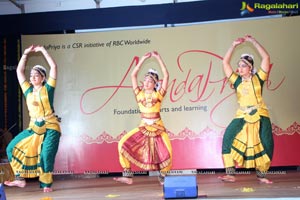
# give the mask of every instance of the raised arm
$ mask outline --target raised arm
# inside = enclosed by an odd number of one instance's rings
[[[43,46],[37,46],[34,48],[35,52],[41,52],[45,58],[48,63],[48,64],[50,68],[49,76],[54,79],[58,78],[57,77],[57,66],[55,62],[51,56]]]
[[[138,63],[133,70],[131,74],[132,86],[133,89],[136,89],[138,86],[138,82],[137,77],[142,65],[146,59],[150,58],[151,57],[151,53],[148,53],[146,54],[140,59]]]
[[[164,62],[163,61],[161,57],[158,53],[159,52],[154,51],[153,53],[152,51],[152,56],[156,58],[159,64],[163,74],[163,79],[161,87],[166,91],[167,91],[168,84],[169,80],[169,73]]]
[[[253,37],[249,35],[247,35],[243,38],[245,38],[245,41],[247,41],[253,44],[254,47],[256,48],[262,59],[261,64],[261,68],[267,73],[269,72],[270,68],[270,57],[268,53],[264,47]]]
[[[243,38],[236,38],[238,39],[234,40],[231,46],[227,51],[223,59],[223,69],[226,76],[226,77],[230,77],[233,71],[233,69],[230,63],[233,52],[236,47],[237,46],[245,41],[245,39]]]
[[[25,49],[23,54],[18,64],[16,71],[18,80],[20,85],[26,80],[25,71],[27,60],[28,59],[28,55],[29,53],[34,51],[34,47],[32,44],[31,46]]]

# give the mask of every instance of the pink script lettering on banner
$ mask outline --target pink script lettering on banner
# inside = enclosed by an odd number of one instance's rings
[[[170,81],[168,88],[169,94],[169,99],[171,103],[175,103],[183,98],[188,95],[193,95],[187,100],[192,103],[203,102],[208,101],[213,98],[217,98],[219,100],[216,104],[212,106],[209,116],[212,123],[220,128],[225,126],[217,124],[214,120],[214,113],[222,103],[223,103],[231,96],[235,94],[235,92],[225,93],[224,90],[227,85],[227,78],[223,76],[221,79],[214,80],[214,78],[211,74],[213,67],[216,67],[210,59],[209,66],[206,67],[207,72],[205,73],[196,74],[194,77],[191,77],[192,67],[188,67],[190,68],[185,70],[180,61],[183,56],[190,53],[206,54],[221,61],[222,57],[212,52],[200,50],[191,50],[181,53],[177,58],[177,66],[182,76],[177,77]],[[120,89],[131,89],[131,85],[124,85],[124,81],[128,78],[129,73],[133,67],[138,63],[139,57],[135,56],[124,74],[122,78],[117,85],[106,86],[98,86],[86,89],[83,93],[80,98],[80,109],[83,114],[89,115],[97,113],[109,103]],[[88,104],[88,102],[85,102],[85,96],[92,92],[100,90],[106,90],[111,88],[112,92],[107,98],[99,99],[100,105],[95,110],[89,111],[84,110],[84,104]],[[283,76],[281,80],[277,83],[272,84],[270,77],[268,79],[266,83],[266,89],[272,91],[276,91],[284,83],[285,77]],[[270,74],[271,74],[273,64],[272,63]],[[216,69],[221,71],[223,69]],[[217,67],[220,68],[219,64]]]

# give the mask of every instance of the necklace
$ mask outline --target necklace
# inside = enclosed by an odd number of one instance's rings
[[[242,77],[242,81],[244,82],[245,81],[250,81],[252,78],[251,74],[250,76],[246,77]]]
[[[251,82],[249,81],[243,81],[242,84],[242,92],[241,90],[242,95],[249,95],[251,86]]]
[[[148,107],[152,107],[153,103],[153,94],[154,92],[150,93],[145,93],[145,106]]]
[[[242,95],[249,95],[250,91],[249,92],[251,85],[252,76],[251,75],[247,77],[242,77],[242,92],[241,90]]]
[[[32,96],[33,94],[33,100],[32,105],[35,106],[39,106],[38,97],[39,99],[39,92],[41,88],[40,86],[39,88],[35,89],[37,88],[33,88]]]

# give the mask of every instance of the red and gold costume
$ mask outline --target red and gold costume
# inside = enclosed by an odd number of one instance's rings
[[[126,134],[119,142],[118,146],[119,154],[119,158],[121,166],[125,169],[130,169],[130,163],[133,163],[137,166],[145,170],[159,170],[163,172],[166,172],[170,170],[172,163],[172,149],[168,134],[160,117],[160,111],[162,100],[166,93],[161,87],[161,89],[150,94],[146,94],[144,91],[137,87],[134,91],[136,96],[136,98],[141,114],[142,119],[139,126]]]

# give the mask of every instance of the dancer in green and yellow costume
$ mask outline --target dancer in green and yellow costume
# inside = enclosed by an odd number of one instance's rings
[[[160,170],[159,180],[162,185],[164,182],[164,177],[171,168],[172,164],[172,149],[170,141],[160,115],[160,110],[163,98],[165,96],[169,78],[169,74],[167,69],[159,54],[154,51],[143,56],[131,74],[132,85],[141,114],[142,119],[139,126],[126,134],[119,142],[118,147],[120,163],[124,170],[124,176],[113,179],[117,181],[128,184],[132,184],[133,182],[131,168],[131,163],[133,163],[137,166],[147,171],[156,170]],[[144,77],[143,87],[139,87],[138,84],[137,77],[142,65],[146,59],[150,58],[154,57],[158,62],[163,73],[163,77],[161,87],[159,85],[159,80],[157,71],[152,69],[149,70]]]
[[[270,68],[270,59],[269,55],[263,46],[254,38],[248,35],[244,36],[246,37],[236,39],[228,50],[223,59],[223,66],[225,74],[226,75],[236,91],[239,107],[236,113],[236,116],[229,125],[226,130],[223,139],[222,151],[223,159],[226,170],[226,175],[219,177],[222,180],[228,182],[235,182],[235,165],[245,168],[255,168],[256,170],[258,181],[269,184],[273,182],[266,178],[266,175],[271,163],[274,143],[272,133],[272,129],[268,110],[262,96],[263,84],[267,79]],[[261,57],[260,69],[256,72],[254,69],[254,65],[253,56],[248,54],[242,54],[238,64],[238,71],[234,72],[230,63],[231,58],[235,48],[245,42],[252,44],[257,50]]]
[[[20,85],[25,97],[30,119],[29,127],[17,135],[10,143],[7,147],[7,153],[10,164],[16,177],[15,181],[5,181],[4,183],[9,186],[25,187],[26,183],[25,178],[30,178],[39,177],[40,185],[44,192],[51,192],[52,190],[51,186],[53,182],[52,174],[54,166],[55,157],[57,152],[60,138],[60,128],[59,121],[54,113],[53,103],[54,97],[54,92],[56,84],[57,71],[57,67],[55,62],[45,49],[44,47],[32,45],[25,50],[19,62],[17,69],[17,77]],[[44,56],[50,67],[49,77],[46,82],[46,70],[43,66],[37,65],[32,68],[30,74],[30,82],[27,81],[25,75],[25,70],[28,57],[30,53],[40,53]]]

